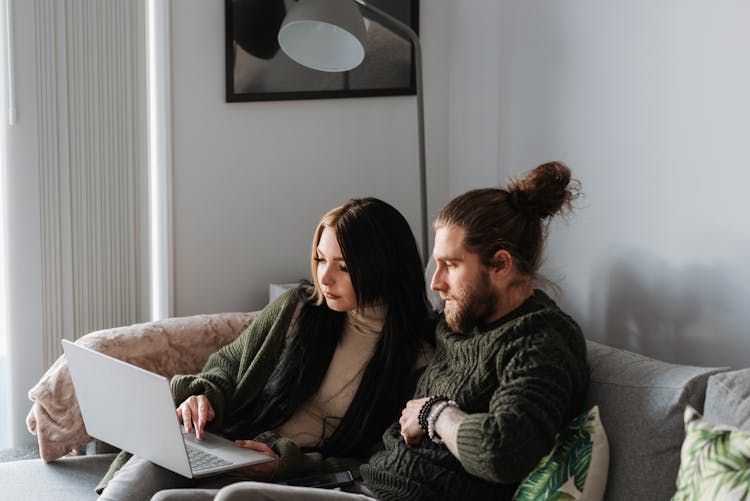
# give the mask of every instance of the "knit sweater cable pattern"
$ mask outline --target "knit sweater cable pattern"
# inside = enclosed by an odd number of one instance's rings
[[[438,394],[454,399],[468,415],[459,427],[457,441],[460,461],[442,444],[435,444],[425,436],[419,445],[405,445],[397,423],[384,433],[385,450],[375,455],[361,470],[364,481],[382,500],[399,499],[450,499],[455,500],[510,499],[517,484],[550,449],[559,430],[581,409],[589,378],[585,340],[578,325],[541,291],[536,291],[523,305],[485,330],[475,329],[465,334],[451,332],[443,320],[438,325],[436,350],[432,361],[418,383],[415,398]]]

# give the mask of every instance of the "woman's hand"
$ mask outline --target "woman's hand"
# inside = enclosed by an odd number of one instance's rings
[[[401,434],[406,444],[416,444],[420,443],[423,437],[424,433],[419,423],[418,418],[420,410],[429,397],[422,398],[408,401],[405,407],[402,411],[399,421],[401,429]]]
[[[250,466],[240,470],[238,470],[252,480],[259,481],[271,481],[276,473],[279,461],[278,455],[267,445],[261,442],[250,440],[236,440],[235,443],[237,446],[257,451],[270,457],[274,460]]]
[[[207,422],[212,421],[215,417],[215,413],[208,398],[204,395],[194,395],[187,398],[176,410],[178,416],[182,421],[184,426],[185,432],[190,433],[195,428],[196,439],[201,440],[204,438],[204,429]]]

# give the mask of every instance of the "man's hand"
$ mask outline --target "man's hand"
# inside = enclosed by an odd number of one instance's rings
[[[434,424],[436,432],[456,458],[460,459],[458,450],[457,439],[458,429],[461,423],[468,414],[456,407],[452,406],[447,406],[439,415]],[[405,408],[403,409],[399,423],[401,427],[401,434],[404,438],[405,443],[410,445],[419,444],[424,437],[424,433],[418,421],[419,413],[422,407],[429,397],[422,398],[408,401]]]
[[[278,455],[267,445],[261,442],[249,440],[236,440],[235,444],[241,447],[254,450],[273,458],[273,461],[261,463],[238,470],[252,480],[259,481],[272,481],[276,472],[279,461]]]
[[[184,426],[185,432],[190,433],[195,429],[196,438],[203,441],[204,435],[204,429],[207,423],[215,418],[215,413],[208,398],[204,395],[194,395],[187,398],[176,410],[178,416],[182,421]]]
[[[418,418],[420,410],[429,397],[422,398],[408,401],[405,407],[402,411],[399,421],[401,429],[401,434],[406,444],[416,444],[420,443],[423,437],[424,433],[419,423]]]

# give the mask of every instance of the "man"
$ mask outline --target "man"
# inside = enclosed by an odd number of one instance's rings
[[[385,450],[376,454],[360,469],[364,484],[380,499],[494,499],[510,499],[518,484],[551,448],[557,432],[581,410],[588,381],[585,340],[577,324],[543,292],[532,287],[540,264],[546,229],[545,219],[568,207],[576,192],[570,188],[570,170],[559,162],[539,165],[525,178],[511,184],[507,189],[473,190],[451,201],[437,217],[433,256],[438,265],[431,284],[445,302],[444,315],[437,327],[435,356],[418,384],[416,398],[408,403],[398,425],[393,425],[384,435]]]

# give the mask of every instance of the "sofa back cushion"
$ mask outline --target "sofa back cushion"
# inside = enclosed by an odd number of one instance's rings
[[[727,369],[685,366],[667,363],[624,350],[588,341],[588,359],[591,369],[591,379],[586,406],[599,405],[602,423],[607,431],[610,450],[610,465],[605,499],[614,501],[640,499],[669,499],[676,491],[676,479],[680,461],[680,451],[684,436],[683,415],[687,404],[702,411],[709,376]]]
[[[750,369],[741,369],[712,375],[708,381],[704,410],[704,418],[709,421],[720,424],[734,427],[750,433]]]

